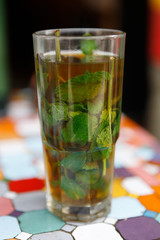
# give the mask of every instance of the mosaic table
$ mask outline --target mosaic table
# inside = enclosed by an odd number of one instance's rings
[[[113,196],[111,212],[108,216],[87,224],[85,223],[65,222],[55,216],[47,211],[45,203],[45,191],[43,162],[42,149],[38,116],[31,102],[26,99],[20,100],[15,99],[8,105],[7,112],[7,116],[0,119],[0,240],[4,239],[37,240],[91,240],[156,240],[160,239],[160,145],[156,139],[145,130],[125,116],[122,117],[121,126],[120,137],[117,143],[115,159],[115,174],[113,190]]]

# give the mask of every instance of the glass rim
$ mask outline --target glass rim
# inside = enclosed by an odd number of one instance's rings
[[[34,38],[35,37],[37,38],[54,39],[58,38],[61,39],[87,39],[91,39],[110,38],[124,38],[126,34],[124,31],[115,29],[103,28],[62,28],[58,29],[49,29],[37,31],[32,34]],[[92,32],[97,33],[97,35],[85,36],[81,35],[79,36],[75,35],[74,37],[73,33],[79,33],[77,32],[85,33],[83,34]],[[65,35],[55,36],[54,34],[56,30],[59,30],[61,34],[62,33],[71,33],[71,35]]]

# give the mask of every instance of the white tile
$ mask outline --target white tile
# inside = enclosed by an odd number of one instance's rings
[[[17,121],[17,125],[16,123],[15,128],[18,134],[24,137],[32,136],[34,135],[38,135],[40,138],[40,123],[38,118],[31,118],[29,119],[24,119],[20,121]]]
[[[75,226],[69,225],[67,224],[63,226],[62,229],[63,230],[67,232],[72,232],[75,228]]]
[[[16,236],[16,239],[25,240],[29,239],[30,238],[32,234],[27,233],[23,232],[20,233],[20,234]]]
[[[154,192],[154,190],[144,181],[140,178],[138,177],[127,177],[129,178],[125,178],[122,182],[122,187],[130,193],[133,194],[140,195],[138,196],[153,194]]]
[[[150,164],[145,164],[143,168],[146,172],[152,175],[155,175],[159,173],[160,171],[160,167],[156,165]]]
[[[80,226],[75,229],[72,234],[75,239],[76,240],[87,240],[91,239],[94,240],[100,239],[101,240],[123,240],[119,233],[116,231],[115,227],[109,224],[103,223],[98,223],[96,224],[92,224],[88,225]]]
[[[104,222],[110,224],[115,225],[117,221],[117,219],[109,217],[107,217]]]
[[[27,149],[25,144],[23,140],[21,139],[14,138],[16,139],[12,139],[4,140],[0,141],[0,151],[1,155],[11,156],[17,154],[25,154],[27,153]]]
[[[3,196],[7,198],[12,199],[16,198],[17,194],[16,193],[12,191],[7,191],[9,192],[6,192]]]

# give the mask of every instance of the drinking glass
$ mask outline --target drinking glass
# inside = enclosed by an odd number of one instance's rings
[[[46,202],[48,210],[65,220],[72,221],[91,221],[99,217],[106,216],[109,212],[111,204],[114,162],[115,145],[119,135],[121,112],[122,86],[123,78],[125,39],[125,33],[119,30],[105,29],[85,29],[66,29],[37,31],[33,35],[35,64],[39,113],[41,125],[41,132],[43,147],[45,168],[46,184]]]

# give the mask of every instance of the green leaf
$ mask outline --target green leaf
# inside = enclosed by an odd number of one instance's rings
[[[93,161],[97,161],[102,159],[102,155],[100,150],[99,147],[97,151],[97,149],[95,150],[96,149],[88,151],[87,154],[88,160],[89,162]]]
[[[62,121],[66,121],[68,118],[67,113],[68,115],[68,109],[66,104],[65,103],[61,103],[49,104],[46,100],[45,102],[44,109],[42,115],[43,113],[43,121],[47,123],[50,126],[54,126],[58,124]]]
[[[103,102],[101,101],[97,101],[96,103],[88,102],[88,112],[91,114],[99,114],[102,109],[103,105]]]
[[[61,186],[62,188],[65,192],[68,197],[69,198],[77,200],[82,199],[86,196],[86,192],[81,188],[79,184],[77,184],[74,180],[69,178],[65,176],[62,177]]]
[[[90,100],[94,99],[97,95],[104,92],[105,90],[104,85],[104,81],[108,80],[109,78],[109,73],[104,71],[97,72],[93,73],[87,71],[82,75],[80,75],[73,78],[63,83],[55,89],[55,92],[56,98],[63,100],[61,101],[70,102],[78,102],[82,102],[86,100]]]
[[[88,188],[89,187],[85,185],[95,184],[98,181],[99,177],[99,170],[95,168],[94,169],[84,170],[82,170],[76,173],[76,181],[81,185]]]
[[[86,55],[92,55],[93,50],[96,50],[97,48],[97,44],[95,40],[85,39],[86,40],[82,40],[80,45],[82,52]],[[84,34],[85,37],[89,36],[88,37],[92,35],[88,33]]]
[[[97,138],[97,142],[98,146],[107,146],[112,144],[112,135],[110,129],[110,128],[111,127],[107,126],[103,129],[102,130],[98,135]]]
[[[106,183],[104,177],[103,177],[99,178],[99,179],[96,183],[91,186],[92,189],[95,190],[100,188],[102,190],[106,190]]]
[[[82,112],[86,112],[87,110],[87,108],[81,103],[77,103],[79,104],[73,104],[68,107],[69,111],[72,111],[77,112],[75,111]]]
[[[121,117],[121,113],[119,112],[117,115],[116,120],[115,118],[115,123],[113,127],[113,134],[112,132],[113,136],[117,134],[119,134],[120,122]]]
[[[86,153],[82,151],[80,152],[73,152],[71,153],[60,162],[60,166],[70,170],[73,172],[77,172],[78,171],[82,168],[86,161]]]
[[[72,118],[80,114],[81,114],[81,112],[77,112],[69,111],[68,113],[68,117],[71,118]]]
[[[107,146],[109,147],[101,148],[101,152],[103,156],[107,159],[109,158],[112,151],[112,146]]]
[[[97,128],[98,121],[96,117],[94,116],[89,115],[86,113],[82,113],[74,117],[67,122],[66,126],[62,131],[62,137],[64,141],[68,143],[69,142],[74,143],[72,142],[79,144],[84,145],[89,141],[91,140],[92,136],[94,133],[96,126]]]

